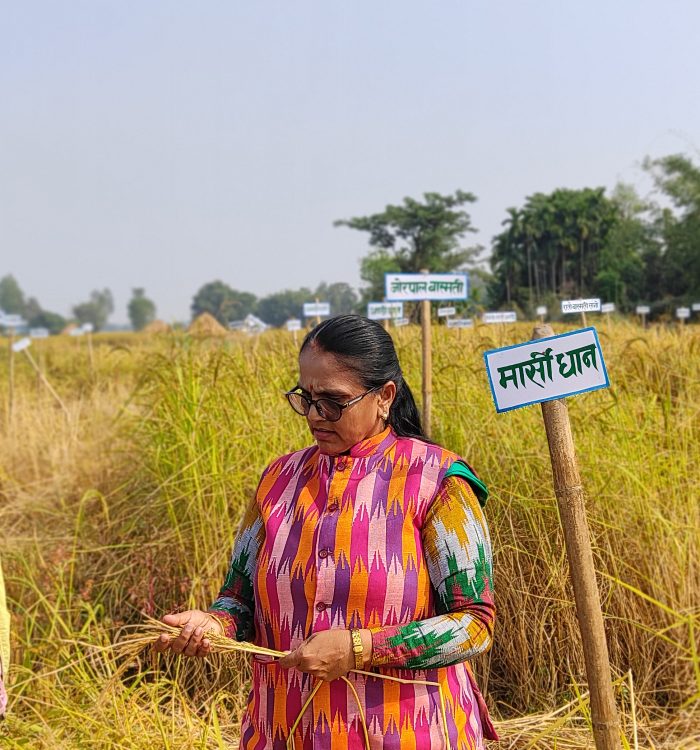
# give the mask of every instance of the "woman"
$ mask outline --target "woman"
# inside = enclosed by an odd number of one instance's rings
[[[165,623],[183,628],[177,638],[161,637],[156,649],[202,657],[211,652],[206,633],[213,631],[289,653],[278,660],[253,658],[253,685],[241,731],[241,750],[284,748],[291,728],[318,679],[324,681],[295,731],[296,748],[363,749],[364,737],[358,705],[343,676],[353,684],[362,704],[372,750],[436,749],[471,750],[483,747],[483,738],[497,738],[467,660],[490,648],[494,618],[491,552],[488,530],[479,505],[489,493],[458,456],[426,440],[415,403],[402,374],[391,337],[379,324],[357,316],[340,316],[323,321],[307,335],[300,350],[298,383],[286,396],[293,409],[306,418],[316,445],[277,459],[266,468],[236,538],[230,568],[219,596],[207,612],[196,610],[164,616]],[[390,681],[355,673],[357,669],[441,685],[446,700],[447,742],[437,686]]]

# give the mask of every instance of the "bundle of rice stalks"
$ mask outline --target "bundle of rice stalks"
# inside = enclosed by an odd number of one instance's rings
[[[154,320],[142,329],[142,333],[149,335],[163,334],[168,333],[173,329],[168,324],[161,320]]]
[[[160,621],[148,617],[144,623],[131,633],[114,644],[113,648],[117,654],[126,658],[135,658],[146,649],[152,647],[163,634],[170,636],[171,640],[180,634],[181,628],[168,625]],[[246,653],[274,657],[284,656],[286,652],[269,649],[244,641],[237,641],[214,632],[208,632],[206,636],[211,645],[211,653],[218,654]]]
[[[221,336],[226,335],[227,331],[211,314],[205,312],[198,316],[191,324],[188,329],[188,333],[199,336]]]

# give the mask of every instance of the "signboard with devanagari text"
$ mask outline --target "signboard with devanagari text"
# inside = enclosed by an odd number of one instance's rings
[[[561,310],[562,314],[593,312],[600,312],[601,308],[601,302],[600,298],[592,298],[590,299],[585,299],[565,300],[561,302]]]
[[[369,302],[367,308],[367,317],[371,320],[387,320],[399,318],[403,318],[403,302]]]
[[[597,334],[595,328],[590,327],[576,331],[485,352],[484,357],[493,397],[498,413],[529,405],[608,387],[609,380]]]
[[[386,273],[385,278],[385,296],[388,301],[412,301],[431,300],[435,301],[450,300],[466,300],[468,296],[468,275],[464,273],[458,274],[412,274]]]

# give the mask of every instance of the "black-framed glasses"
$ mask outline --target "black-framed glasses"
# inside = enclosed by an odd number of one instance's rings
[[[375,387],[368,390],[364,393],[344,403],[340,403],[329,398],[312,399],[306,396],[296,388],[284,394],[290,405],[296,413],[303,416],[307,416],[312,406],[315,406],[319,417],[325,421],[334,422],[338,421],[346,408],[360,401],[367,395],[373,391],[378,389]]]

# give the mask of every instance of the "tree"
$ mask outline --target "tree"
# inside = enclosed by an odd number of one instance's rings
[[[28,320],[29,324],[32,328],[38,328],[40,327],[48,329],[51,334],[58,334],[65,328],[67,321],[63,316],[53,312],[42,310]]]
[[[5,275],[0,281],[0,310],[6,313],[13,314],[24,315],[26,303],[23,292],[13,275]]]
[[[369,233],[369,244],[373,249],[361,262],[361,277],[370,286],[363,295],[364,301],[368,301],[368,295],[379,301],[384,295],[384,273],[393,271],[400,272],[417,272],[425,268],[435,273],[454,271],[472,260],[481,248],[464,248],[460,243],[465,235],[475,231],[469,215],[463,207],[477,200],[473,194],[458,190],[452,195],[442,195],[434,192],[424,193],[422,202],[411,198],[404,198],[402,206],[389,205],[380,213],[367,216],[335,221],[334,226],[344,226]]]
[[[129,302],[127,307],[129,317],[132,327],[136,331],[140,331],[155,319],[156,309],[154,302],[145,296],[145,290],[142,288],[134,288],[132,291],[132,298]]]
[[[113,298],[109,289],[106,288],[100,291],[95,289],[91,294],[89,300],[73,307],[73,313],[80,324],[90,323],[94,326],[95,330],[101,330],[105,325],[109,316],[114,310]]]
[[[678,154],[654,160],[646,159],[645,166],[652,176],[658,189],[671,201],[672,208],[655,206],[656,229],[663,246],[663,258],[661,284],[663,295],[694,302],[700,294],[700,168],[684,155]]]
[[[493,304],[514,304],[532,310],[534,304],[549,296],[586,296],[595,292],[597,283],[609,285],[613,277],[606,273],[599,277],[600,272],[610,270],[601,266],[602,252],[610,240],[610,233],[620,220],[620,209],[614,202],[605,196],[603,188],[579,190],[558,189],[549,195],[538,193],[527,198],[524,207],[508,209],[508,218],[504,221],[505,229],[493,239],[491,262],[493,274],[490,291]]]
[[[297,318],[302,317],[303,303],[315,300],[315,296],[308,287],[295,290],[286,290],[271,294],[259,300],[257,308],[257,313],[260,318],[270,325],[281,326],[290,318]]]
[[[316,298],[320,301],[329,302],[332,315],[347,314],[356,312],[358,307],[358,296],[352,287],[347,282],[337,282],[329,284],[325,282],[321,282],[311,300]]]
[[[243,319],[247,314],[255,312],[257,300],[254,294],[246,292],[241,292],[233,289],[222,281],[218,280],[206,284],[200,288],[193,298],[191,308],[193,319],[206,311],[214,316],[222,325],[227,326],[231,321]]]

